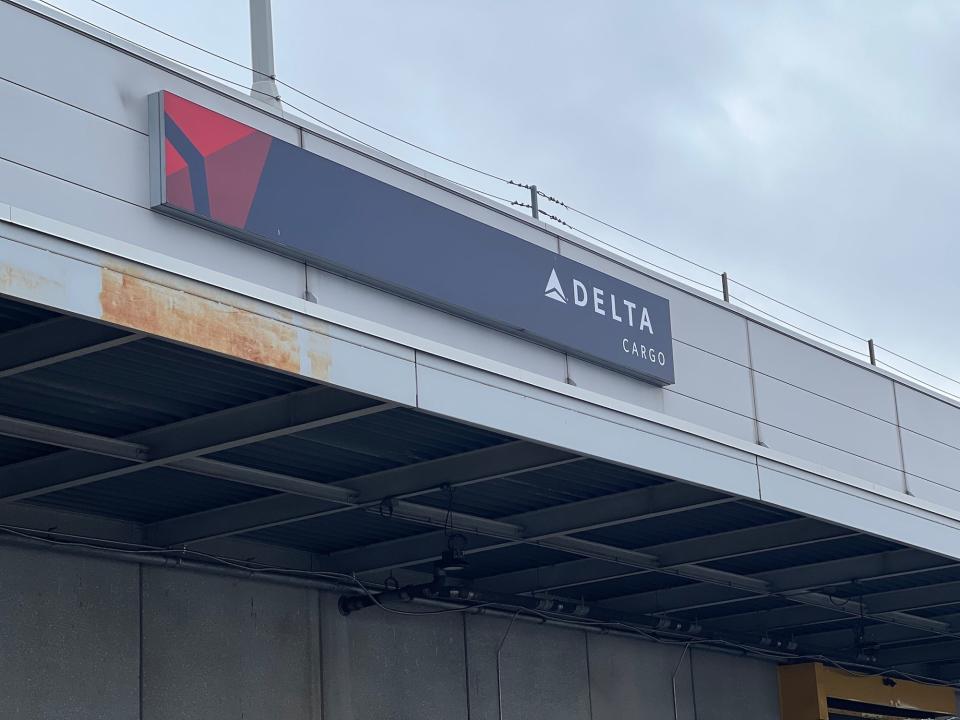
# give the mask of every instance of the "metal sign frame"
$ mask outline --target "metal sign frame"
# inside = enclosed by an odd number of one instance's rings
[[[160,211],[411,299],[662,386],[675,382],[669,300],[540,246],[255,129],[166,91],[150,96],[151,206]]]

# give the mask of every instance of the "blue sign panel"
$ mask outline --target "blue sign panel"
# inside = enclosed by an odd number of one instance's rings
[[[495,228],[268,135],[166,92],[152,97],[153,189],[155,209],[200,223],[415,300],[662,385],[675,382],[669,300]]]

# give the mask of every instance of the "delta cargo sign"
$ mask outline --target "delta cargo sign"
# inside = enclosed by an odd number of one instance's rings
[[[674,383],[672,336],[668,300],[522,239],[271,136],[170,93],[161,91],[150,98],[152,205],[156,209],[411,299],[632,375],[660,386]]]

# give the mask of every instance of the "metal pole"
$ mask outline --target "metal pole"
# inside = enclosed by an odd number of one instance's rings
[[[877,365],[876,357],[874,340],[869,338],[868,342],[869,358],[871,365]]]
[[[721,275],[722,284],[723,298],[725,302],[730,302],[729,281],[727,273],[724,271]]]
[[[280,108],[279,92],[275,81],[275,76],[271,0],[250,0],[250,20],[252,71],[253,77],[251,96]]]
[[[531,203],[531,212],[534,219],[539,219],[538,200],[538,191],[536,185],[530,185]]]

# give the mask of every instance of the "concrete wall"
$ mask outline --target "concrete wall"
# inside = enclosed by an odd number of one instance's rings
[[[15,2],[0,0],[0,107],[11,110],[0,114],[0,202],[271,288],[298,302],[308,288],[322,305],[386,325],[554,381],[568,382],[600,396],[654,410],[861,478],[882,487],[960,510],[960,481],[953,470],[960,455],[960,406],[910,387],[862,363],[844,359],[747,314],[610,257],[569,235],[451,192],[452,186],[418,171],[351,150],[289,117],[282,118],[207,82],[200,82],[145,58],[132,47],[125,52],[31,12]],[[557,352],[396,297],[149,211],[147,125],[147,95],[165,88],[317,153],[664,296],[671,300],[677,384],[663,390]],[[36,47],[48,48],[42,61],[36,60]]]
[[[425,718],[500,720],[498,700],[502,693],[502,720],[612,720],[673,718],[673,676],[683,648],[500,619],[451,613],[405,616],[369,609],[345,618],[338,613],[335,596],[310,590],[175,569],[148,567],[39,550],[0,547],[0,714],[7,720],[418,720]],[[778,716],[776,667],[764,662],[695,650],[685,655],[677,673],[678,716],[682,720],[775,720]],[[496,651],[502,640],[500,690],[498,694]]]

